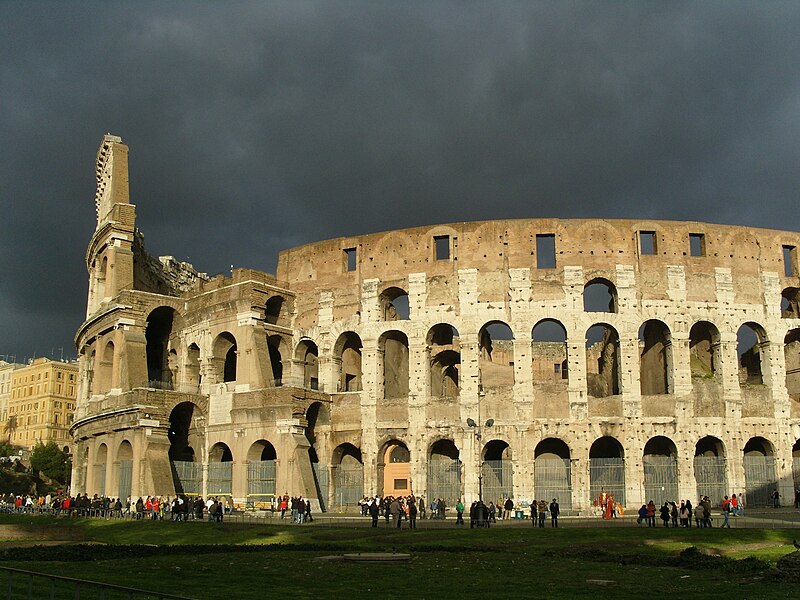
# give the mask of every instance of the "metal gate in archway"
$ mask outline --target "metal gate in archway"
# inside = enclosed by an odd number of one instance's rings
[[[591,501],[594,502],[599,499],[600,495],[604,491],[613,496],[615,504],[619,504],[626,505],[625,490],[625,464],[623,458],[615,457],[609,458],[590,458],[590,489]]]
[[[666,501],[679,501],[677,465],[677,458],[669,456],[645,455],[643,459],[644,475],[644,487],[645,497],[643,501],[653,500],[657,505],[662,504]]]
[[[317,495],[319,502],[321,511],[327,511],[328,507],[329,479],[329,470],[327,465],[316,462],[311,463]]]
[[[200,495],[202,490],[203,468],[202,463],[198,463],[191,461],[171,461],[174,486],[177,494]]]
[[[247,465],[248,487],[248,496],[268,496],[276,494],[276,460],[266,460],[264,461],[249,461]]]
[[[335,468],[335,505],[341,508],[349,506],[357,506],[363,495],[364,479],[363,464],[359,463],[353,464],[342,463]]]
[[[800,456],[794,456],[793,459],[792,464],[793,480],[796,487],[800,486]]]
[[[771,494],[777,487],[777,480],[775,472],[775,459],[771,456],[744,456],[743,460],[744,464],[746,493],[746,504],[749,506],[765,506],[771,504]]]
[[[572,510],[571,468],[570,458],[535,458],[534,469],[534,491],[537,500],[545,500],[549,503],[553,498],[557,498],[561,512]]]
[[[482,485],[482,495],[486,502],[509,498],[513,498],[513,470],[511,460],[488,460],[483,462],[481,469]]]
[[[212,462],[208,463],[207,490],[208,495],[232,495],[232,469],[233,463],[229,461],[227,462]]]
[[[462,464],[460,460],[438,455],[433,455],[428,462],[428,474],[427,489],[428,497],[432,500],[438,498],[444,499],[446,505],[453,507],[462,496],[461,489],[461,474]]]
[[[727,488],[726,467],[726,460],[724,457],[712,456],[695,456],[694,461],[694,470],[697,487],[696,486],[698,499],[708,495],[712,505],[717,506],[721,505],[725,495],[730,493]]]
[[[119,500],[124,504],[131,495],[132,485],[133,460],[121,460],[119,463]]]
[[[100,497],[105,497],[106,477],[106,465],[104,462],[103,464],[95,465],[95,474],[97,483],[98,493]]]

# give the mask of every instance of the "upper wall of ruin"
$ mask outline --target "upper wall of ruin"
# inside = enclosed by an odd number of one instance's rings
[[[564,296],[565,274],[574,267],[582,268],[583,283],[601,277],[618,284],[618,265],[633,271],[638,301],[669,299],[669,289],[685,285],[686,300],[716,302],[721,278],[730,279],[736,303],[763,304],[762,273],[776,273],[781,288],[798,285],[797,249],[800,245],[800,233],[694,222],[635,220],[563,219],[524,219],[451,224],[416,228],[329,240],[285,250],[278,257],[277,279],[285,281],[298,296],[298,327],[310,326],[320,290],[335,291],[334,318],[357,311],[362,281],[379,280],[379,291],[393,285],[408,290],[410,273],[426,273],[428,305],[457,305],[458,270],[476,269],[481,302],[502,302],[508,299],[510,269],[530,269],[533,300],[556,299]],[[537,236],[553,236],[555,267],[538,268],[541,257],[537,255]],[[791,255],[793,277],[785,274],[784,247],[796,248]],[[437,243],[440,254],[445,246],[446,258],[437,257]]]

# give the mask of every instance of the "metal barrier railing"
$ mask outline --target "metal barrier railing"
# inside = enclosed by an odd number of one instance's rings
[[[128,587],[119,585],[91,581],[0,566],[0,574],[4,574],[8,580],[5,582],[6,600],[24,599],[29,600],[68,598],[76,600],[114,600],[118,599],[133,600],[194,600],[189,597]]]

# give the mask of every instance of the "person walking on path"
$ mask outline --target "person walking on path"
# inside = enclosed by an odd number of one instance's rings
[[[725,495],[722,505],[724,520],[722,528],[730,528],[729,518],[731,511],[732,507],[731,502],[727,495]]]

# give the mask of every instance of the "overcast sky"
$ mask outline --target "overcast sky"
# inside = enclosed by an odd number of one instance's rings
[[[228,270],[231,264],[274,272],[278,250],[321,239],[442,222],[525,217],[588,217],[681,219],[797,230],[800,165],[800,2],[629,2],[300,2],[24,2],[0,0],[0,356],[75,355],[72,338],[85,313],[87,278],[83,255],[94,228],[94,159],[103,133],[119,134],[130,147],[131,199],[150,254],[172,255],[212,274]]]

